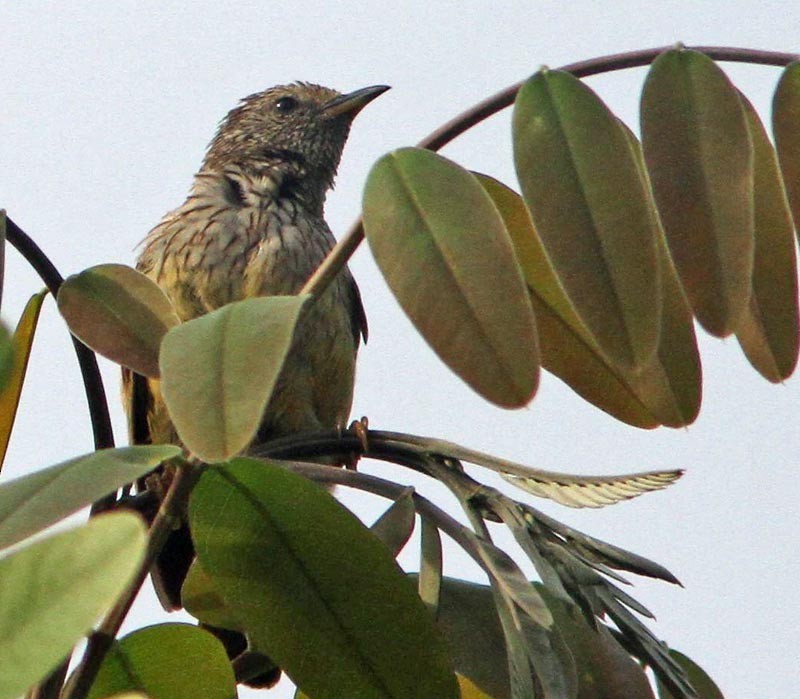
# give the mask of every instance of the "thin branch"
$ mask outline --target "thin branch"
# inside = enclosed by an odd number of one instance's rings
[[[428,150],[437,151],[474,126],[513,104],[517,93],[525,81],[520,81],[498,92],[463,112],[421,140],[417,145]],[[318,294],[327,287],[347,262],[364,238],[363,219],[359,218],[342,238],[304,286],[301,293]],[[580,78],[599,74],[648,65],[663,52],[676,46],[670,46],[608,55],[566,65],[558,68]],[[701,52],[715,60],[777,66],[784,66],[800,59],[800,54],[731,47],[698,46],[686,48]]]
[[[72,336],[74,346],[82,377],[91,420],[95,449],[110,448],[114,446],[114,440],[104,387],[94,352]],[[36,271],[55,300],[64,279],[46,255],[30,237],[11,219],[7,217],[7,239]]]
[[[134,579],[126,591],[108,613],[95,632],[90,635],[83,658],[75,674],[62,693],[63,699],[85,699],[108,651],[114,642],[119,630],[151,568],[185,506],[192,488],[199,477],[198,467],[184,463],[179,465],[149,532],[147,550]]]

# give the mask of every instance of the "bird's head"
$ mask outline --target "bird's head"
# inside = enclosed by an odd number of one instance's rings
[[[308,83],[299,82],[274,87],[247,97],[225,117],[208,149],[203,166],[203,170],[221,170],[230,164],[253,170],[277,169],[301,188],[314,188],[313,194],[322,196],[332,184],[353,117],[366,105],[389,88],[385,86],[371,86],[344,95],[332,89]]]

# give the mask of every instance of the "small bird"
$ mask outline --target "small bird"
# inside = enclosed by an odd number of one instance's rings
[[[245,98],[223,120],[206,153],[185,203],[165,216],[146,238],[136,268],[156,282],[170,299],[182,321],[192,319],[232,302],[256,296],[297,294],[336,243],[322,213],[327,191],[331,188],[353,118],[366,105],[389,88],[376,85],[345,94],[313,84],[300,82],[271,88]],[[361,337],[367,339],[367,324],[357,285],[346,267],[300,319],[291,348],[253,444],[305,430],[328,429],[344,425],[351,407],[356,355]],[[123,388],[132,443],[181,443],[162,400],[158,381],[124,371]],[[174,531],[152,571],[158,597],[167,610],[181,608],[180,589],[194,553],[186,526]]]

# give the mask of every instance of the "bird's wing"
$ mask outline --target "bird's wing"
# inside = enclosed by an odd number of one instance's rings
[[[366,313],[362,301],[360,291],[354,279],[351,276],[350,282],[351,296],[352,300],[351,307],[351,321],[356,347],[361,337],[366,345],[368,338],[368,325]]]

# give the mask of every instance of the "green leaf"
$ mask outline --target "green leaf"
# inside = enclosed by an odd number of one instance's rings
[[[596,629],[591,628],[575,605],[567,603],[553,593],[545,586],[537,583],[537,587],[548,603],[556,620],[556,626],[575,660],[579,684],[578,699],[594,699],[598,697],[624,697],[628,699],[653,699],[653,694],[647,678],[639,664],[618,644],[605,625],[599,623]]]
[[[518,92],[513,115],[514,156],[517,175],[535,227],[560,282],[573,307],[595,341],[612,363],[628,370],[643,366],[654,354],[659,336],[661,300],[655,243],[657,231],[649,214],[650,194],[640,180],[634,159],[613,115],[594,92],[567,72],[545,70],[533,76]]]
[[[799,237],[800,235],[800,131],[797,126],[800,121],[800,62],[795,62],[788,65],[782,73],[773,98],[772,115],[772,125],[775,142],[787,195]]]
[[[222,643],[209,632],[189,624],[167,623],[140,629],[124,637],[112,647],[102,665],[88,695],[89,699],[101,699],[127,691],[138,690],[152,699],[230,699],[236,696],[235,678]]]
[[[199,458],[208,462],[223,461],[245,449],[254,437],[292,341],[294,330],[308,296],[275,296],[254,298],[230,304],[174,328],[165,336],[161,350],[162,393],[172,420],[182,441]]]
[[[405,545],[413,532],[416,513],[413,500],[414,488],[409,486],[393,503],[370,527],[371,531],[387,546],[395,558]]]
[[[526,289],[503,221],[482,187],[469,172],[445,158],[422,149],[406,148],[389,153],[377,162],[370,173],[364,190],[363,215],[367,240],[384,277],[406,313],[443,361],[484,398],[504,407],[519,407],[529,402],[537,388],[539,363],[535,321]]]
[[[12,368],[7,382],[0,391],[0,468],[4,461],[20,398],[40,309],[47,292],[46,290],[32,296],[26,305],[13,336],[12,341],[14,359]]]
[[[441,537],[438,528],[425,517],[421,517],[420,568],[418,586],[418,592],[421,599],[435,615],[438,609],[441,589],[443,566]]]
[[[696,692],[698,699],[724,699],[723,693],[706,672],[688,657],[676,650],[670,650],[670,654],[677,663],[682,666],[686,672],[690,683]],[[662,682],[657,681],[657,686],[659,699],[676,699],[675,695],[667,689]]]
[[[326,491],[275,464],[239,457],[225,466],[213,467],[203,474],[190,499],[189,516],[198,558],[255,648],[271,656],[302,690],[316,699],[331,697],[457,697],[457,688],[449,658],[427,610],[385,546]]]
[[[180,455],[180,448],[169,445],[154,446],[138,446],[97,451],[4,483],[0,487],[0,548],[9,546],[53,524],[155,468],[162,461]]]
[[[0,390],[4,390],[11,380],[15,362],[14,355],[14,346],[11,335],[5,325],[0,321]]]
[[[745,115],[736,90],[725,75],[710,58],[698,52],[678,49],[664,52],[652,65],[645,82],[641,103],[641,124],[644,153],[656,201],[675,265],[696,317],[704,328],[713,334],[722,337],[733,333],[749,302],[754,249],[753,156]]]
[[[228,608],[210,576],[204,570],[196,557],[190,567],[181,589],[181,601],[186,611],[201,622],[207,625],[230,630],[241,630],[241,625],[233,616]]]
[[[146,376],[157,377],[159,373],[158,354],[160,344],[166,332],[181,322],[172,305],[160,287],[140,272],[122,264],[103,264],[88,269],[67,278],[59,290],[57,300],[59,311],[68,323],[71,332],[85,344],[103,356]]]
[[[800,314],[798,310],[798,291],[794,229],[792,218],[775,152],[758,114],[744,95],[740,95],[747,116],[754,152],[755,248],[751,300],[737,328],[737,338],[750,363],[766,378],[773,382],[781,382],[792,374],[797,363],[800,334]]]
[[[146,545],[146,529],[141,519],[130,511],[100,515],[79,528],[53,535],[0,559],[0,655],[6,668],[13,668],[13,672],[0,672],[0,699],[13,699],[46,675],[67,656],[73,646],[93,625],[130,583],[143,558]]]

